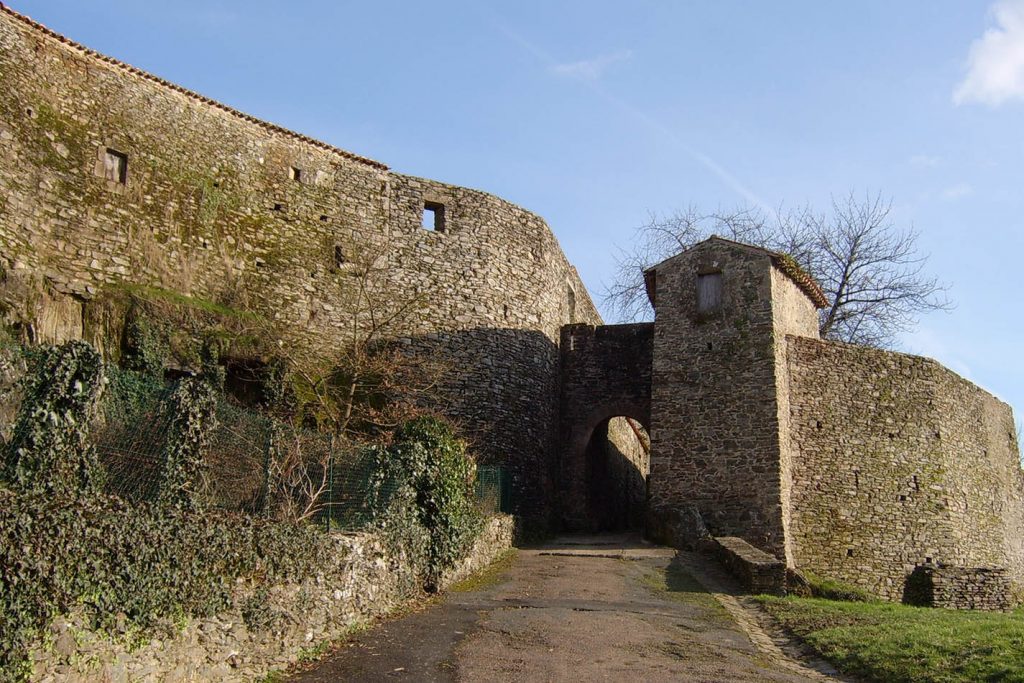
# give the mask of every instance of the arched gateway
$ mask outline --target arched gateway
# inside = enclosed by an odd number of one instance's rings
[[[646,481],[649,444],[645,435],[650,429],[653,323],[597,326],[578,324],[564,326],[561,331],[560,450],[559,477],[559,500],[563,527],[574,530],[592,530],[617,525],[637,525],[646,501]]]

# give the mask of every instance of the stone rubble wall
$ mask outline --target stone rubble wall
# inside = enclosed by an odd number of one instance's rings
[[[1010,579],[1005,569],[988,567],[957,567],[941,565],[922,565],[915,568],[908,580],[904,601],[913,605],[953,609],[969,609],[989,611],[1008,611],[1012,608]]]
[[[880,350],[788,336],[788,388],[791,417],[792,482],[790,531],[795,567],[857,585],[888,599],[901,600],[908,575],[919,565],[936,564],[965,567],[1002,567],[1019,588],[1024,582],[1024,483],[1011,408],[932,360]]]
[[[326,355],[350,338],[357,262],[375,262],[389,273],[375,297],[385,303],[417,301],[418,318],[394,333],[450,362],[452,370],[441,387],[448,398],[447,413],[474,435],[482,461],[510,466],[514,498],[534,517],[549,516],[556,435],[559,327],[572,322],[600,323],[600,318],[576,271],[567,261],[550,229],[539,216],[483,192],[392,172],[380,164],[255,119],[74,44],[3,7],[0,20],[0,318],[34,343],[86,338],[109,359],[118,356],[124,314],[106,305],[108,295],[141,284],[262,314],[276,327],[294,331],[295,344]],[[127,156],[126,183],[103,178],[103,160],[108,148]],[[437,233],[420,227],[425,201],[444,204],[445,230]]]
[[[51,644],[32,653],[35,664],[33,681],[170,683],[186,681],[253,681],[276,669],[283,669],[297,661],[302,652],[339,637],[419,595],[416,580],[404,556],[391,554],[379,538],[369,534],[331,534],[337,550],[332,565],[303,582],[277,585],[265,591],[244,581],[237,586],[233,609],[210,618],[163,625],[162,632],[137,647],[132,647],[133,633],[99,634],[84,626],[79,614],[54,621],[50,629]],[[473,547],[457,568],[445,575],[445,587],[481,569],[513,546],[514,519],[508,515],[490,517]]]

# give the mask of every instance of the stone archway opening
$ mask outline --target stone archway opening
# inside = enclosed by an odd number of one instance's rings
[[[653,326],[650,322],[626,325],[592,326],[583,323],[562,327],[560,349],[560,428],[558,474],[558,501],[562,528],[567,531],[589,531],[640,528],[645,515],[647,479],[649,468],[649,442],[645,435],[649,431],[651,407],[651,363],[653,343]]]
[[[586,525],[590,531],[615,531],[640,530],[643,526],[648,496],[648,480],[650,468],[650,442],[646,428],[636,420],[622,415],[605,418],[595,426],[584,450],[585,508]]]

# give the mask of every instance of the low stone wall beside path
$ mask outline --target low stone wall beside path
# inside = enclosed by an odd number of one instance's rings
[[[264,587],[241,581],[235,590],[233,609],[212,617],[165,625],[140,645],[136,633],[99,634],[87,627],[79,614],[56,619],[50,628],[48,644],[33,652],[34,681],[109,682],[251,681],[296,662],[302,650],[339,637],[355,626],[385,614],[421,592],[407,558],[390,554],[381,539],[371,534],[338,534],[331,535],[337,549],[334,564],[323,568],[323,572],[304,581]],[[484,567],[513,545],[514,518],[505,514],[489,518],[466,558],[444,577],[442,585],[447,586]]]
[[[713,547],[715,554],[730,573],[739,580],[744,589],[752,593],[762,593],[778,595],[785,595],[786,569],[785,564],[773,556],[751,545],[744,540],[736,537],[715,537]]]

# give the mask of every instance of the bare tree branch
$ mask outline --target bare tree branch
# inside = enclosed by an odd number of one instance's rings
[[[819,282],[831,304],[820,312],[819,330],[823,338],[883,347],[892,346],[900,332],[913,328],[922,312],[952,309],[947,286],[925,272],[927,257],[917,252],[917,230],[896,228],[891,217],[892,203],[878,195],[859,199],[852,194],[832,201],[829,213],[816,213],[807,207],[771,215],[752,209],[703,214],[692,208],[664,217],[653,215],[637,229],[632,247],[618,250],[615,275],[602,297],[618,321],[649,319],[652,315],[642,276],[644,270],[713,234],[788,254]]]

